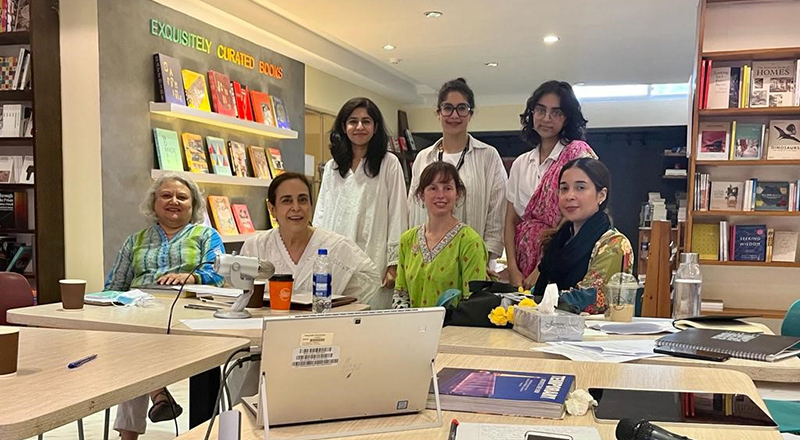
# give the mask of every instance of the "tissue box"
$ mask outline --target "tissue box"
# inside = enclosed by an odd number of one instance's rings
[[[585,317],[573,314],[559,310],[555,310],[556,315],[540,315],[535,313],[535,308],[531,307],[516,307],[514,311],[514,321],[513,330],[537,342],[566,341],[582,341],[585,324]]]

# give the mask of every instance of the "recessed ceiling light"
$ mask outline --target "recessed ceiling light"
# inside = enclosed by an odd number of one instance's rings
[[[396,47],[394,45],[390,44],[387,44],[383,46],[383,48],[384,50],[389,51],[394,50]]]
[[[442,16],[443,14],[442,12],[438,11],[428,11],[424,13],[424,16],[428,18],[437,18]]]
[[[497,67],[498,65],[498,63],[496,62],[488,62],[484,64],[486,65],[484,66],[489,67]]]
[[[543,38],[544,43],[548,44],[552,44],[557,42],[559,41],[559,37],[555,35],[548,35]]]

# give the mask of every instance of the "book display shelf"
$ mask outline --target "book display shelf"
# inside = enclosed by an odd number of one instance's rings
[[[715,280],[735,275],[737,271],[749,270],[766,283],[771,279],[783,279],[788,271],[796,271],[800,266],[797,256],[797,235],[800,230],[800,210],[797,204],[797,185],[800,181],[800,149],[792,145],[798,133],[785,139],[772,127],[780,124],[793,125],[792,120],[800,120],[796,84],[800,76],[800,47],[758,47],[776,39],[753,34],[753,41],[735,40],[716,29],[709,29],[731,15],[767,16],[778,8],[793,8],[792,2],[746,2],[734,0],[702,0],[699,9],[700,13],[692,124],[687,220],[684,249],[701,254],[701,266],[709,270],[730,272],[715,272]],[[775,309],[775,303],[783,303],[785,298],[774,298],[755,309],[744,293],[734,293],[717,299],[724,301],[725,313],[743,312],[768,318],[782,318],[786,308]],[[795,240],[794,249],[773,258],[772,234],[780,230],[785,252],[787,234]],[[784,79],[776,78],[778,70],[769,70],[781,63],[793,67]],[[710,41],[713,48],[746,45],[743,49],[718,51],[704,50]],[[767,196],[775,187],[780,189],[772,205]],[[748,248],[745,241],[756,239],[759,243]],[[730,202],[720,209],[720,200]],[[714,141],[714,130],[720,136]],[[751,132],[748,142],[746,130]],[[757,237],[749,234],[757,230]],[[709,233],[713,228],[718,235]],[[774,250],[778,251],[777,239]]]
[[[63,205],[60,62],[58,1],[54,0],[36,0],[23,7],[23,17],[13,17],[11,30],[0,33],[0,49],[4,58],[4,70],[11,66],[11,74],[18,70],[20,74],[16,81],[0,90],[0,105],[15,118],[5,124],[13,123],[14,133],[4,131],[0,140],[0,156],[14,158],[0,173],[5,183],[0,183],[3,207],[8,211],[0,232],[6,267],[0,268],[22,273],[37,293],[39,304],[60,301],[59,282],[65,275]],[[15,107],[23,111],[18,117],[13,112]],[[3,174],[13,169],[11,178]],[[25,81],[21,78],[26,68]]]

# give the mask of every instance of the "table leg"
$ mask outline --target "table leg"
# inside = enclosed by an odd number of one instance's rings
[[[189,423],[191,429],[209,420],[213,412],[216,399],[220,386],[221,375],[220,368],[215,368],[191,377],[189,385]]]

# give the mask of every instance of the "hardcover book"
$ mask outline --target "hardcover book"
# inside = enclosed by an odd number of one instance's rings
[[[767,234],[767,229],[765,225],[737,225],[733,227],[732,235],[733,257],[733,261],[765,261],[766,256]]]
[[[774,235],[773,246],[772,261],[781,262],[795,262],[798,242],[798,232],[786,231],[775,231]]]
[[[291,129],[291,127],[287,112],[283,101],[279,98],[275,96],[272,96],[272,100],[276,122],[277,127],[283,129]]]
[[[14,165],[14,160],[12,156],[0,156],[0,184],[6,184],[13,183]]]
[[[755,124],[737,123],[734,134],[733,149],[734,160],[757,160],[761,158],[762,154],[762,148],[764,143],[765,129],[765,124]]]
[[[19,178],[19,183],[26,184],[34,184],[35,169],[33,156],[24,156],[23,159],[21,172]]]
[[[245,146],[243,143],[235,141],[229,141],[229,146],[231,163],[233,170],[233,174],[238,177],[248,177],[247,163]]]
[[[690,328],[679,332],[659,338],[656,342],[656,346],[669,346],[728,354],[737,358],[772,362],[781,359],[797,355],[800,351],[792,348],[800,342],[800,338],[794,337],[770,335],[759,333],[749,333],[726,330],[715,330]]]
[[[719,109],[728,108],[731,82],[731,67],[712,67],[709,79],[707,108],[712,109]]]
[[[28,229],[27,191],[6,191],[0,191],[0,228],[7,229]]]
[[[285,171],[284,165],[282,160],[281,153],[280,149],[276,148],[268,148],[268,152],[269,168],[273,179]]]
[[[744,192],[744,182],[731,182],[715,181],[711,183],[710,211],[741,211]]]
[[[156,83],[160,101],[182,105],[186,105],[186,99],[182,76],[181,75],[181,66],[179,60],[157,52],[154,56],[154,61],[156,73]]]
[[[718,261],[719,257],[720,237],[720,229],[719,224],[706,224],[694,223],[692,231],[692,251],[698,253],[700,260]]]
[[[221,235],[238,235],[239,233],[232,212],[228,197],[222,196],[208,196],[209,207],[210,207],[216,228]]]
[[[178,171],[184,171],[182,154],[177,132],[158,128],[153,129],[156,152],[159,168],[163,170]]]
[[[33,255],[33,250],[32,246],[24,245],[19,247],[9,263],[5,271],[8,272],[14,272],[22,274],[31,262]]]
[[[259,91],[251,90],[250,92],[254,116],[256,122],[262,123],[272,127],[276,127],[274,112],[270,95]]]
[[[240,234],[253,233],[255,232],[255,228],[253,224],[246,204],[233,204],[232,207],[233,212],[238,228]]]
[[[220,138],[209,136],[206,137],[210,161],[212,165],[214,174],[231,176],[232,175],[231,171],[230,162],[229,162],[224,140]]]
[[[792,106],[794,102],[796,60],[778,60],[774,61],[754,61],[752,65],[752,79],[750,99],[750,107],[777,107]]]
[[[697,160],[729,160],[729,151],[731,124],[727,122],[721,123],[703,122],[699,124],[698,149]]]
[[[569,393],[575,388],[575,376],[563,374],[548,374],[523,372],[482,370],[455,368],[443,368],[438,374],[441,406],[443,410],[476,412],[480,413],[561,419],[564,415],[564,404]],[[427,404],[428,408],[436,407],[431,387]]]
[[[191,172],[202,173],[207,173],[209,172],[205,149],[203,143],[202,137],[196,134],[188,133],[182,133],[182,137],[187,165]]]
[[[238,117],[241,119],[254,121],[252,109],[250,102],[249,91],[247,87],[234,80],[232,83],[234,96],[236,101],[237,111]]]
[[[249,146],[250,161],[254,170],[255,177],[262,179],[271,179],[270,169],[264,148],[256,146]]]
[[[800,159],[800,119],[798,120],[774,120],[770,121],[769,136],[769,140],[767,152],[767,160],[795,160]]]
[[[217,113],[229,116],[236,117],[236,106],[234,98],[231,93],[230,80],[228,76],[219,72],[213,71],[209,71],[208,76],[211,92],[211,100],[213,107],[213,111]]]
[[[789,185],[788,182],[781,182],[757,181],[756,194],[755,211],[788,211],[788,206]]]
[[[187,106],[205,111],[211,111],[209,102],[208,91],[206,85],[205,76],[199,73],[186,69],[182,69],[182,75],[185,91]]]

